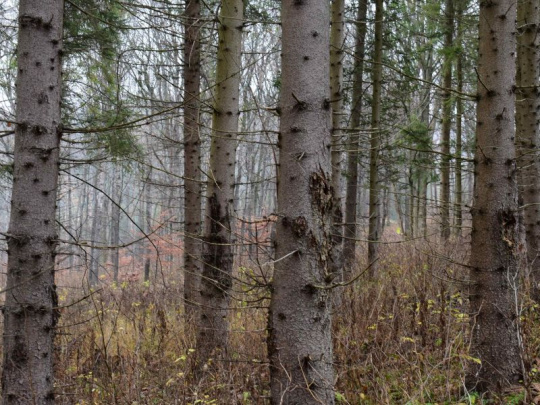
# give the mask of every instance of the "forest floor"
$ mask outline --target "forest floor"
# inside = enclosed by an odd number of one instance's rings
[[[59,291],[62,314],[57,338],[56,369],[58,404],[269,404],[269,372],[266,354],[266,322],[267,290],[257,286],[267,275],[253,263],[240,266],[230,317],[232,328],[227,361],[211,361],[199,374],[195,372],[196,351],[193,322],[184,318],[181,284],[178,274],[166,274],[158,278],[167,282],[144,283],[134,278],[118,284],[106,282],[90,294],[81,287],[84,271],[59,274]],[[443,247],[432,242],[391,243],[383,245],[376,279],[369,281],[365,275],[342,292],[341,303],[335,309],[333,326],[335,346],[336,402],[340,404],[474,404],[488,403],[523,404],[540,403],[538,391],[540,376],[540,308],[525,295],[521,299],[521,326],[524,338],[524,361],[529,370],[526,383],[505,394],[504,398],[489,402],[464,389],[464,375],[469,364],[480,361],[469,355],[470,335],[470,317],[467,299],[467,269],[459,264],[467,262],[466,242],[456,240]],[[359,260],[358,272],[367,266]]]

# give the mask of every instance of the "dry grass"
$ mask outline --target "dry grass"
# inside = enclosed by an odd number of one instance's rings
[[[57,380],[58,404],[269,404],[269,373],[265,348],[266,333],[265,290],[238,284],[231,310],[232,329],[228,361],[210,364],[203,373],[195,374],[195,345],[193,321],[184,318],[180,280],[167,274],[168,286],[145,284],[136,280],[116,285],[110,284],[79,302],[84,293],[80,280],[82,272],[62,275],[61,304],[76,303],[63,309],[57,342]],[[343,292],[342,305],[335,310],[334,323],[337,403],[349,404],[430,404],[483,403],[476,395],[465,391],[463,381],[466,368],[474,359],[468,355],[470,322],[467,306],[467,271],[456,263],[467,263],[463,240],[444,247],[429,243],[383,245],[377,280],[363,279]],[[526,338],[526,361],[532,368],[526,389],[518,390],[493,403],[534,403],[534,392],[540,348],[540,329],[538,325],[538,306],[525,297],[523,301],[522,327]],[[252,281],[259,273],[246,266],[239,272],[240,279]],[[358,262],[358,269],[365,267],[365,263]]]

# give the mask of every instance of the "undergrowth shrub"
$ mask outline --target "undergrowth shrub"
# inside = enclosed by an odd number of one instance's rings
[[[59,292],[61,316],[56,343],[56,380],[57,404],[269,404],[269,370],[266,352],[267,324],[266,320],[271,272],[269,266],[247,261],[238,265],[230,310],[231,332],[226,361],[208,360],[207,364],[196,366],[195,319],[186,319],[182,302],[183,292],[178,274],[167,274],[145,283],[135,278],[119,283],[106,282],[92,291],[84,287],[82,272],[71,272],[59,275]],[[540,331],[538,319],[539,306],[528,298],[528,279],[523,280],[524,294],[521,300],[521,323],[524,339],[524,362],[529,371],[527,381],[501,398],[488,400],[466,390],[464,384],[465,371],[471,363],[480,361],[469,355],[471,315],[468,311],[468,252],[462,248],[466,243],[458,239],[442,247],[433,242],[396,243],[389,238],[389,244],[382,245],[378,274],[371,281],[366,274],[341,292],[340,305],[335,309],[333,322],[336,402],[340,404],[476,404],[487,403],[525,404],[540,403]],[[355,271],[359,274],[368,264],[359,259]]]

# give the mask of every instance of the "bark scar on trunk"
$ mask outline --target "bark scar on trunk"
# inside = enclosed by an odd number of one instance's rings
[[[339,272],[339,266],[334,257],[335,255],[334,248],[339,239],[332,236],[331,217],[333,216],[341,218],[341,210],[335,206],[334,190],[324,170],[321,169],[311,174],[309,183],[313,210],[315,214],[316,221],[320,223],[322,231],[319,236],[309,230],[310,238],[310,243],[315,249],[319,262],[324,270],[324,280],[319,281],[331,282]]]
[[[331,211],[333,206],[333,189],[330,182],[327,177],[326,173],[321,169],[320,170],[311,174],[310,179],[310,188],[312,199],[312,203],[317,210],[320,214],[322,216]]]
[[[502,239],[511,251],[514,256],[517,254],[517,245],[516,241],[519,239],[518,236],[519,229],[518,228],[517,214],[513,210],[509,209],[505,209],[500,211],[498,217],[500,225],[501,223],[502,235]]]

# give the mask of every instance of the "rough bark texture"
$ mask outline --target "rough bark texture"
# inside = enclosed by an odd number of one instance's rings
[[[540,160],[538,156],[538,148],[540,144],[540,133],[538,116],[540,109],[539,85],[540,69],[538,48],[540,44],[539,31],[540,14],[538,2],[531,0],[520,0],[518,4],[518,34],[517,85],[518,89],[516,107],[516,136],[518,152],[518,178],[520,197],[523,207],[523,218],[527,251],[527,260],[533,283],[533,295],[536,300],[540,300],[540,256]]]
[[[332,182],[336,196],[337,205],[340,206],[341,202],[342,168],[343,147],[342,130],[344,125],[343,112],[343,91],[342,87],[343,77],[343,57],[344,35],[344,0],[333,0],[331,8],[331,27],[330,60],[330,86],[332,113],[332,124],[333,128],[332,147]]]
[[[223,0],[220,13],[219,42],[218,47],[215,100],[212,127],[212,136],[205,222],[204,263],[201,285],[201,314],[198,339],[199,352],[204,356],[210,356],[214,352],[226,352],[228,337],[228,315],[229,295],[232,283],[233,249],[232,221],[235,180],[236,141],[239,115],[239,91],[241,64],[241,52],[243,17],[243,4],[241,0]]]
[[[442,154],[441,163],[441,235],[444,240],[450,237],[450,171],[450,143],[452,104],[451,92],[452,82],[452,61],[451,48],[453,44],[454,22],[454,9],[453,0],[446,0],[445,9],[445,34],[444,45],[446,49],[444,60],[443,87],[443,100],[442,135],[441,150]]]
[[[58,238],[55,223],[56,202],[58,179],[59,144],[61,134],[60,109],[61,85],[61,59],[63,12],[63,0],[45,0],[39,1],[21,0],[19,4],[19,20],[16,128],[12,200],[8,242],[8,270],[6,299],[4,309],[2,404],[45,404],[54,402],[53,377],[53,345],[54,331],[58,318],[56,288],[54,282],[54,270],[55,250]]]
[[[330,92],[332,112],[332,184],[334,191],[336,200],[334,218],[335,229],[334,234],[339,236],[343,235],[343,229],[341,224],[343,219],[341,207],[342,203],[343,165],[343,129],[344,125],[343,102],[343,55],[344,37],[344,0],[333,0],[331,4],[331,21],[330,44]],[[337,242],[342,244],[342,239],[338,237]]]
[[[369,202],[368,255],[368,262],[373,265],[370,268],[370,275],[373,276],[376,269],[375,263],[378,258],[378,243],[380,236],[380,191],[379,176],[378,172],[379,168],[379,157],[382,133],[381,128],[381,106],[382,72],[383,32],[383,0],[375,0],[376,11],[375,18],[375,37],[373,75],[373,92],[371,126],[370,147]]]
[[[200,241],[201,227],[201,193],[200,172],[201,156],[199,130],[199,115],[200,103],[199,99],[200,81],[200,0],[189,0],[186,5],[186,33],[184,51],[184,141],[184,222],[184,296],[186,304],[186,313],[189,318],[194,317],[200,295],[201,269],[201,245]]]
[[[523,379],[523,372],[520,345],[518,303],[518,256],[523,248],[520,243],[518,212],[518,192],[516,178],[516,160],[514,142],[514,115],[516,66],[515,62],[516,42],[515,22],[516,18],[516,2],[512,0],[501,0],[497,2],[480,2],[480,16],[478,76],[477,137],[475,165],[476,176],[472,214],[473,222],[470,267],[470,301],[472,318],[472,337],[471,356],[481,359],[481,365],[471,362],[467,383],[470,388],[482,392],[497,392]]]
[[[330,177],[331,169],[331,117],[329,93],[328,26],[329,15],[328,2],[321,0],[309,1],[286,0],[282,4],[282,27],[283,31],[280,148],[280,167],[278,181],[278,219],[276,237],[276,259],[269,322],[270,333],[268,347],[271,366],[271,388],[272,404],[334,404],[331,326],[331,290],[324,288],[332,282],[333,254],[331,229],[334,200]]]
[[[342,209],[343,201],[342,195],[343,185],[343,129],[344,125],[343,112],[343,62],[344,30],[345,26],[344,19],[344,0],[333,0],[331,8],[330,58],[330,89],[332,113],[332,184],[336,201],[335,202],[333,217],[333,232],[335,240],[335,259],[334,264],[339,277],[343,278],[343,257],[342,253],[343,239],[343,213]]]
[[[366,22],[367,8],[368,0],[359,0],[357,16],[357,35],[355,49],[355,54],[353,86],[353,104],[351,114],[351,130],[349,149],[346,190],[345,215],[345,237],[343,249],[343,254],[346,274],[350,270],[354,263],[355,259],[357,208],[358,182],[359,151],[359,135],[362,107],[363,83],[363,62],[365,54],[365,41],[367,26]]]

